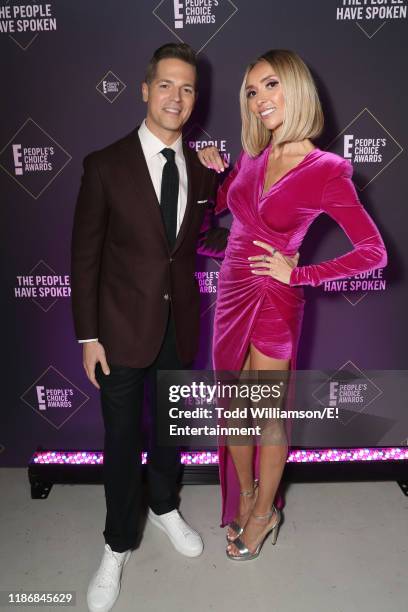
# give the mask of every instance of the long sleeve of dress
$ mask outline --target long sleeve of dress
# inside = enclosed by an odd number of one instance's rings
[[[200,234],[197,249],[198,255],[216,258],[223,258],[228,238],[229,231],[225,228],[217,227],[215,223],[215,214],[218,186],[218,176],[216,172],[212,170],[210,171],[211,179],[209,182],[208,199],[210,205],[206,206],[204,217],[200,230]]]
[[[232,169],[219,187],[217,193],[216,201],[215,214],[219,214],[228,208],[227,197],[229,188],[231,184],[237,175],[240,168],[243,155],[243,150],[239,156]]]
[[[387,253],[381,236],[375,224],[360,202],[351,178],[353,170],[351,163],[347,160],[343,160],[334,168],[322,192],[321,211],[326,213],[339,224],[355,248],[343,255],[321,263],[297,267],[292,270],[290,278],[290,285],[308,285],[317,286],[326,281],[341,279],[386,266],[387,262]]]
[[[238,173],[243,153],[241,153],[237,161],[232,169],[224,179],[222,183],[217,189],[215,198],[216,204],[211,215],[207,213],[206,218],[200,231],[201,237],[197,251],[199,255],[209,256],[213,258],[223,259],[229,236],[229,229],[222,227],[213,227],[214,217],[228,208],[227,199],[229,187]],[[216,181],[219,177],[214,171]]]

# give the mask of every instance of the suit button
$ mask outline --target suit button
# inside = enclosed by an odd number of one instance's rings
[[[163,294],[165,295],[163,296],[166,301],[170,300],[169,299],[169,294],[165,293],[167,294]]]
[[[169,261],[171,263],[175,260],[172,258],[170,258]]]

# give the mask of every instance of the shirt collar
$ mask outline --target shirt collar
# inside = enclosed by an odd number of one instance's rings
[[[177,157],[183,161],[184,161],[182,139],[181,135],[176,141],[169,146],[164,143],[148,129],[148,128],[144,119],[139,128],[138,133],[145,158],[147,160],[159,154],[163,148],[170,148],[174,150]]]

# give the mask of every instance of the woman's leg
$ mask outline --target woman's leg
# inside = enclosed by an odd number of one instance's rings
[[[275,419],[261,419],[262,434],[260,444],[259,487],[253,514],[257,515],[267,515],[271,508],[286,462],[288,447],[285,431],[284,421]],[[274,359],[263,354],[251,344],[249,370],[259,370],[260,382],[266,383],[268,379],[268,371],[277,371],[286,372],[285,381],[289,370],[290,360]],[[257,520],[250,516],[241,539],[251,552],[255,550],[268,523],[273,524],[276,519],[275,512],[269,519]],[[231,553],[238,555],[240,551],[231,543],[228,548]],[[278,402],[274,402],[274,406],[281,404],[284,396]],[[271,375],[268,380],[271,381]]]
[[[228,444],[228,450],[230,454],[237,473],[240,487],[240,491],[253,491],[254,484],[253,465],[253,456],[254,448],[253,444],[246,445],[242,444],[236,445],[232,444]],[[240,496],[240,500],[238,512],[234,521],[243,526],[246,521],[253,506],[253,496]],[[249,350],[242,369],[242,373],[250,369],[250,354]],[[228,537],[235,537],[236,533],[230,528],[228,528]],[[238,402],[234,402],[234,408],[238,406]],[[231,424],[236,426],[236,420]]]

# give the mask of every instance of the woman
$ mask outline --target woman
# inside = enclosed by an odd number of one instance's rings
[[[385,266],[387,261],[385,247],[377,228],[359,201],[352,180],[352,165],[343,158],[315,147],[312,140],[320,134],[323,126],[323,116],[316,88],[309,70],[299,56],[292,51],[270,50],[247,67],[240,93],[243,149],[235,166],[217,192],[217,213],[228,207],[233,215],[233,222],[219,279],[214,328],[213,360],[215,370],[277,370],[283,373],[296,369],[296,355],[304,308],[303,285],[317,286],[326,281],[343,278]],[[229,522],[227,556],[234,560],[248,560],[257,556],[267,535],[272,531],[274,544],[282,514],[273,504],[286,461],[288,448],[284,434],[277,444],[220,447],[220,476],[223,498],[223,526]],[[297,266],[299,248],[310,224],[323,212],[333,218],[343,229],[353,245],[353,250],[337,258],[314,265]],[[215,147],[208,147],[198,154],[202,163],[221,172],[226,167]]]

